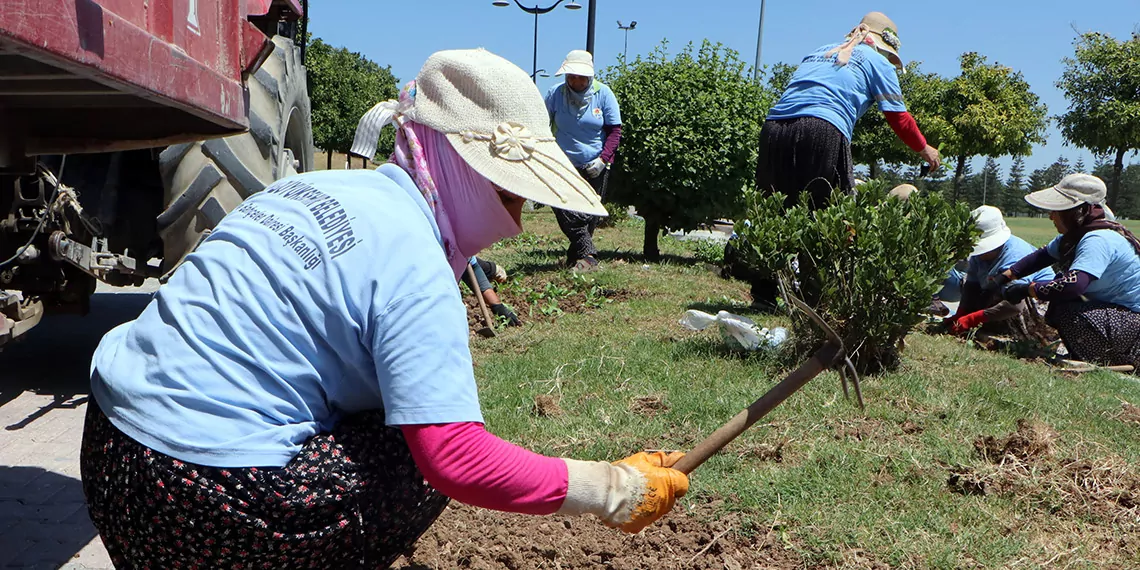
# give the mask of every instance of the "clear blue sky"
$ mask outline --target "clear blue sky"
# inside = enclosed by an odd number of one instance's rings
[[[921,60],[923,69],[950,76],[957,75],[959,54],[973,50],[1022,73],[1053,116],[1066,110],[1067,102],[1054,84],[1060,77],[1063,57],[1071,56],[1076,31],[1101,31],[1123,39],[1140,24],[1140,4],[1135,0],[961,0],[941,2],[883,0],[876,2],[789,0],[766,0],[762,64],[781,62],[795,63],[817,46],[841,39],[867,11],[882,10],[896,22],[903,44],[901,52],[905,60]],[[483,47],[514,62],[529,73],[532,66],[534,17],[513,6],[498,9],[488,0],[312,0],[310,31],[333,45],[344,46],[392,69],[401,82],[413,78],[428,55],[440,49]],[[668,39],[674,52],[685,44],[707,38],[737,50],[748,63],[755,59],[760,0],[594,0],[597,4],[596,61],[600,68],[613,64],[623,48],[623,33],[616,24],[637,20],[637,27],[629,33],[629,58],[648,52],[663,39]],[[588,0],[578,0],[584,9],[573,11],[561,7],[539,18],[538,67],[554,72],[569,49],[585,48]],[[1060,154],[1092,164],[1091,154],[1064,145],[1059,130],[1050,126],[1047,145],[1036,148],[1026,163],[1030,170],[1051,163]],[[543,91],[557,79],[539,79]],[[554,0],[539,0],[544,7]]]

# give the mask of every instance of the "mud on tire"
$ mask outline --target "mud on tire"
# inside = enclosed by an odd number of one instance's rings
[[[236,207],[246,198],[281,178],[313,169],[313,147],[305,69],[302,64],[299,48],[289,39],[277,35],[273,40],[276,48],[263,65],[247,82],[250,113],[250,128],[248,132],[223,138],[171,146],[161,153],[159,163],[164,189],[164,210],[157,218],[157,228],[163,243],[163,271],[168,272],[177,266],[217,224],[224,215]]]

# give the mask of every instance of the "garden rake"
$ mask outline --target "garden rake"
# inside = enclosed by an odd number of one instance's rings
[[[852,362],[847,356],[842,340],[831,327],[826,324],[816,312],[792,293],[782,278],[779,283],[783,298],[801,311],[824,332],[827,340],[812,356],[778,384],[696,446],[675,464],[673,468],[689,474],[823,371],[839,365],[844,395],[848,398],[847,376],[850,372],[859,407],[863,409],[863,404],[858,375]]]

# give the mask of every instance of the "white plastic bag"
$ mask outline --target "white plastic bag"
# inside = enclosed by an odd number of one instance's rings
[[[722,338],[727,344],[740,347],[746,350],[753,351],[763,348],[775,348],[785,341],[787,337],[787,330],[781,327],[770,329],[758,327],[751,319],[724,311],[720,311],[716,316],[696,310],[687,310],[679,322],[685,329],[696,331],[704,330],[716,322]]]

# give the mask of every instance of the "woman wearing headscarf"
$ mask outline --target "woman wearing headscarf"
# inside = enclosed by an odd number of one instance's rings
[[[995,280],[1002,285],[1050,265],[1059,268],[1056,277],[1048,282],[1010,284],[1005,289],[1004,297],[1012,303],[1028,297],[1050,302],[1045,320],[1058,331],[1070,355],[1075,359],[1102,365],[1133,365],[1140,371],[1140,242],[1134,234],[1122,225],[1107,218],[1103,204],[1106,194],[1105,182],[1094,176],[1078,173],[1067,176],[1054,186],[1026,195],[1025,200],[1037,208],[1049,211],[1051,220],[1060,234],[1046,246],[1025,257]]]
[[[848,34],[842,43],[823,45],[803,59],[778,102],[770,110],[762,128],[756,173],[758,190],[765,193],[781,192],[787,197],[786,206],[797,204],[800,192],[809,191],[814,209],[826,206],[834,187],[849,193],[854,186],[853,166],[850,146],[855,124],[873,103],[877,104],[898,137],[917,153],[935,170],[940,164],[939,152],[928,144],[904,103],[898,75],[904,68],[898,52],[901,44],[896,25],[881,12],[871,12]]]
[[[565,82],[552,88],[545,97],[546,105],[558,144],[581,174],[604,199],[606,176],[620,142],[622,123],[619,105],[611,89],[595,77],[593,57],[588,51],[574,50],[569,53],[556,75],[565,75]],[[591,238],[598,222],[598,217],[556,207],[555,214],[561,229],[570,242],[567,254],[567,265],[582,270],[589,270],[598,266],[597,251]]]
[[[554,142],[541,96],[524,71],[483,49],[435,53],[396,101],[379,104],[362,121],[353,153],[372,156],[382,125],[395,122],[398,132],[393,161],[375,170],[307,173],[276,182],[229,214],[161,289],[138,318],[107,333],[93,357],[92,388],[81,453],[82,479],[91,517],[116,567],[171,568],[386,568],[428,528],[451,498],[476,506],[530,514],[591,514],[624,531],[637,532],[664,514],[687,489],[687,477],[670,467],[681,454],[640,453],[614,463],[545,457],[500,440],[484,429],[467,341],[466,312],[456,282],[471,256],[498,240],[521,232],[520,213],[525,199],[596,216],[606,211]]]

